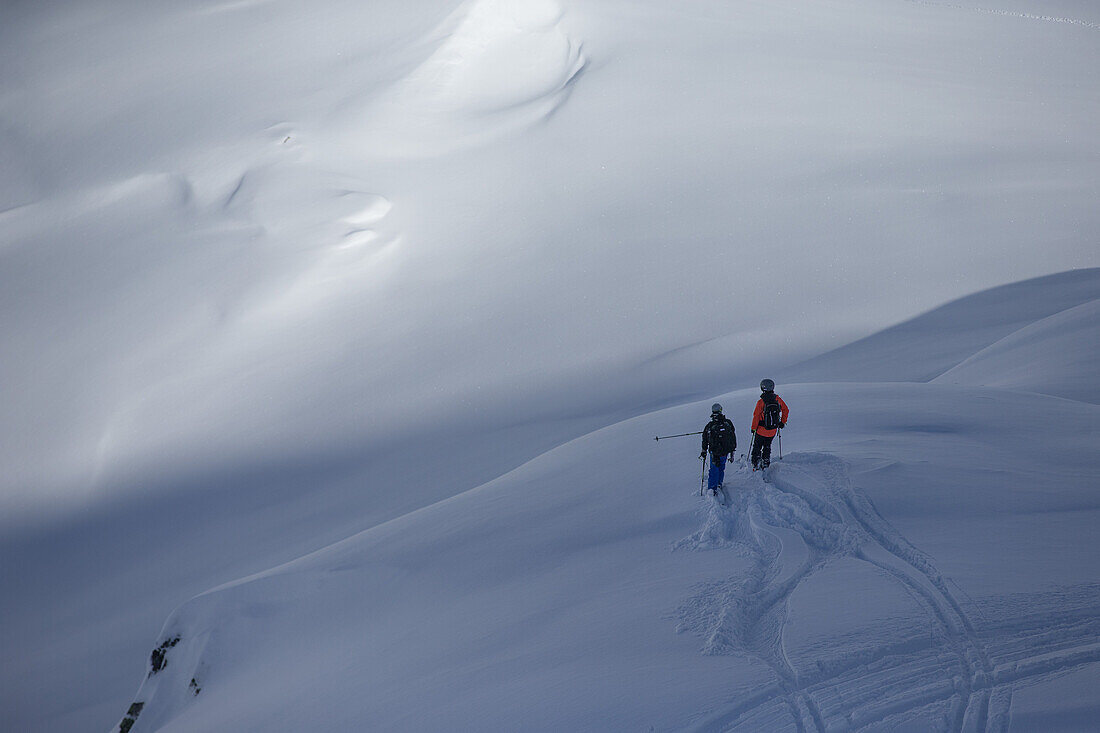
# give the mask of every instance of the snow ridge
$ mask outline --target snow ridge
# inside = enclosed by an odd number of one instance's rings
[[[1035,340],[1037,328],[1049,339],[1066,339],[1064,319],[1076,316],[1075,329],[1091,328],[1090,312],[1073,310],[1100,299],[1100,268],[1085,268],[1004,285],[955,300],[904,322],[796,365],[782,372],[780,381],[849,382],[894,381],[930,382],[943,376],[1002,340],[1012,343],[1029,337]],[[1087,369],[1084,376],[1072,375],[1074,382],[1092,383],[1092,369]],[[1001,352],[1002,368],[1012,364]],[[1046,389],[1056,388],[1058,380],[1049,380]],[[1034,370],[1040,366],[1033,358],[1028,367]]]
[[[370,101],[357,122],[365,154],[384,157],[429,157],[480,144],[547,119],[565,100],[572,85],[587,63],[580,44],[562,29],[563,8],[554,0],[473,0],[462,5],[435,33],[446,38],[424,62],[384,93]]]

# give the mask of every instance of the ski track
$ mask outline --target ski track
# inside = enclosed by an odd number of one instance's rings
[[[792,728],[798,731],[856,730],[902,722],[920,715],[941,721],[940,731],[1000,733],[1009,729],[1013,685],[1033,682],[1100,659],[1100,586],[989,601],[980,631],[930,557],[907,540],[877,512],[870,500],[852,487],[845,465],[832,455],[800,453],[772,467],[767,483],[741,463],[728,480],[729,506],[709,502],[702,528],[675,545],[673,550],[731,550],[749,561],[748,568],[733,578],[705,583],[680,607],[678,630],[694,632],[702,638],[704,655],[748,655],[767,665],[775,675],[766,685],[692,721],[685,729],[708,732]],[[846,644],[827,639],[809,650],[814,667],[799,673],[788,655],[783,639],[790,597],[806,578],[840,557],[865,562],[902,587],[919,606],[931,625],[916,630],[910,620],[899,621],[897,639],[878,648],[844,652]]]
[[[913,4],[958,10],[1030,20],[1079,26],[1095,30],[1100,30],[1100,23],[1065,17],[1033,14],[992,8],[966,6],[961,4],[937,2],[933,0],[905,0]]]

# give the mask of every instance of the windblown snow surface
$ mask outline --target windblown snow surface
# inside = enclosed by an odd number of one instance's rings
[[[773,0],[766,2],[619,0],[318,0],[43,0],[0,7],[0,729],[5,731],[598,730],[1087,730],[1100,718],[1100,494],[1100,249],[1100,14],[1083,0]],[[697,437],[654,442],[654,435],[701,430],[715,398],[725,404],[744,446],[758,379],[773,375],[793,414],[768,482],[737,464],[728,470],[729,507],[698,496]]]

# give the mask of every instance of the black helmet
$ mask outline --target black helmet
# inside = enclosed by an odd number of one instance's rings
[[[763,379],[760,384],[760,388],[762,392],[771,392],[774,390],[775,384],[773,380],[769,379]]]
[[[716,413],[720,415],[723,411],[722,405],[719,403],[714,403],[712,406],[712,414]]]

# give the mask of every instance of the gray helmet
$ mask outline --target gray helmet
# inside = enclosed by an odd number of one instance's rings
[[[763,379],[760,384],[761,391],[766,392],[771,392],[774,390],[775,384],[773,380],[769,379]]]
[[[723,411],[722,405],[719,403],[714,403],[712,406],[712,414],[715,413],[721,414]]]

